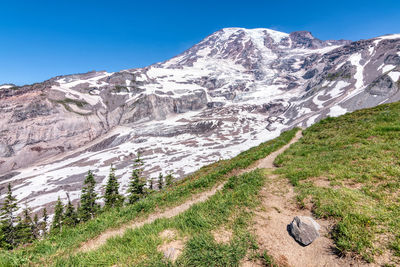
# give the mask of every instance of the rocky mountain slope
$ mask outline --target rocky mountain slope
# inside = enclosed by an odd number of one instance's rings
[[[336,116],[354,110],[400,100],[400,35],[388,35],[356,42],[344,41],[322,41],[314,37],[308,32],[283,33],[267,29],[226,28],[214,33],[183,53],[167,61],[144,68],[127,70],[113,73],[97,72],[56,77],[42,83],[19,87],[11,85],[0,86],[0,190],[10,181],[18,198],[37,210],[45,204],[55,201],[58,196],[65,197],[64,191],[70,192],[72,199],[77,199],[84,175],[89,169],[94,170],[100,187],[104,184],[111,164],[115,165],[124,189],[130,176],[130,166],[137,150],[141,150],[144,156],[146,173],[151,177],[157,176],[159,172],[173,172],[180,177],[218,159],[231,157],[248,148],[277,136],[282,130],[298,126],[306,127],[327,116]]]

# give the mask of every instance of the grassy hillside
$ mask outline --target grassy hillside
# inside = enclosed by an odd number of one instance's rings
[[[328,118],[312,126],[303,132],[304,137],[276,159],[275,163],[281,167],[277,172],[286,176],[297,189],[299,205],[311,207],[317,217],[333,219],[335,225],[332,235],[339,252],[344,254],[361,255],[366,261],[373,261],[376,256],[382,255],[398,261],[400,256],[400,103],[395,103],[358,111],[336,118]]]
[[[115,238],[99,249],[88,253],[80,253],[66,257],[56,257],[54,264],[58,266],[97,266],[101,265],[110,266],[116,264],[130,266],[166,266],[171,265],[164,257],[162,252],[157,249],[164,241],[168,242],[168,239],[186,241],[186,247],[183,254],[175,264],[179,266],[237,266],[242,258],[246,255],[248,250],[256,246],[253,238],[247,229],[251,213],[251,209],[257,206],[258,202],[256,195],[260,188],[264,183],[265,177],[261,171],[255,171],[238,177],[232,176],[222,190],[205,202],[195,205],[187,211],[170,219],[161,219],[137,229],[128,231],[121,237]],[[225,243],[216,242],[212,233],[222,225],[233,233],[230,241]],[[163,238],[161,233],[166,230],[174,231],[177,237]]]
[[[109,228],[116,228],[135,219],[144,218],[153,212],[163,210],[169,207],[177,205],[188,199],[194,194],[207,190],[218,184],[229,179],[231,172],[238,169],[245,169],[259,159],[263,158],[288,143],[294,136],[298,129],[294,129],[286,132],[277,138],[250,149],[229,160],[223,160],[205,167],[181,181],[174,186],[165,190],[151,194],[145,199],[134,204],[118,209],[103,213],[93,220],[79,225],[73,228],[66,228],[59,234],[52,234],[43,240],[35,242],[28,246],[10,251],[0,251],[0,266],[43,265],[52,265],[62,262],[62,267],[66,264],[65,260],[77,251],[83,242],[92,239]],[[70,259],[69,264],[76,265],[77,261],[87,262],[94,259],[89,255],[99,255],[95,253],[90,253],[86,256],[80,254]],[[120,253],[106,255],[100,258],[105,263],[115,262],[117,256],[126,251],[122,249]],[[195,229],[197,222],[188,220],[187,224]],[[135,260],[131,256],[126,258],[126,262],[131,262]],[[264,177],[258,173],[256,177],[261,180]],[[209,202],[204,204],[205,207],[211,205]],[[132,255],[132,251],[129,250],[127,255]],[[247,203],[245,199],[238,199],[237,201],[244,201]],[[252,194],[257,193],[253,189]],[[144,247],[144,251],[150,252]],[[234,202],[229,205],[236,205]],[[144,229],[149,229],[147,225]],[[158,256],[163,255],[158,252]],[[246,181],[241,179],[242,183]],[[142,236],[140,240],[144,241]],[[232,182],[227,184],[228,187]],[[196,208],[193,209],[197,213]]]

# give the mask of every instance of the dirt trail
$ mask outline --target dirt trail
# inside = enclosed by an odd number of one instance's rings
[[[321,226],[320,235],[313,243],[308,246],[304,247],[298,244],[288,233],[287,227],[296,215],[300,215],[313,217],[310,209],[299,209],[295,199],[295,193],[292,186],[287,179],[270,173],[265,187],[260,192],[262,204],[260,209],[255,212],[253,230],[256,236],[260,251],[266,251],[274,260],[278,266],[291,266],[300,267],[327,266],[331,267],[348,266],[369,266],[351,259],[345,258],[339,258],[333,251],[334,245],[328,235],[331,230],[331,222],[324,220],[318,220],[314,218]],[[274,158],[285,150],[290,144],[273,153],[268,157],[259,161],[255,168],[275,169],[272,158]],[[260,266],[264,266],[261,262],[246,260],[241,263],[241,267]],[[292,141],[296,141],[302,136],[300,131]]]
[[[264,158],[259,160],[254,164],[242,172],[249,172],[254,170],[258,168],[274,169],[276,168],[273,163],[275,161],[276,157],[282,153],[292,145],[292,144],[297,142],[302,136],[302,131],[298,131],[292,140],[287,144],[278,150],[271,153],[271,154]]]
[[[321,225],[320,237],[308,246],[304,247],[298,244],[289,234],[287,230],[287,226],[293,219],[295,215],[300,215],[313,217],[311,211],[307,209],[299,209],[296,203],[293,188],[286,179],[273,174],[269,176],[267,184],[260,192],[262,203],[262,208],[255,212],[253,229],[261,252],[266,251],[275,261],[280,266],[310,267],[325,266],[333,267],[350,266],[365,266],[361,263],[347,258],[339,258],[333,251],[334,245],[332,241],[328,236],[331,229],[331,224],[325,220],[318,220],[314,218]],[[257,262],[246,261],[241,265],[246,267],[255,266],[265,266]]]
[[[107,239],[118,236],[122,236],[126,230],[136,228],[153,222],[157,219],[164,218],[171,218],[189,209],[193,205],[197,203],[203,202],[212,196],[223,187],[225,183],[223,183],[208,191],[204,192],[194,195],[191,199],[180,205],[169,209],[165,211],[151,214],[144,220],[126,224],[117,229],[111,229],[104,232],[100,235],[94,239],[90,240],[86,242],[80,247],[79,252],[86,252],[97,249],[101,246],[106,243]],[[298,131],[293,139],[287,144],[278,150],[272,153],[265,158],[258,161],[250,167],[238,173],[242,173],[249,172],[258,168],[273,168],[273,162],[277,156],[289,147],[293,143],[298,141],[301,136],[301,131]]]
[[[104,232],[96,238],[88,241],[81,246],[80,251],[87,252],[98,248],[104,244],[109,238],[118,236],[122,236],[127,229],[132,229],[140,227],[146,224],[149,224],[160,218],[171,218],[189,209],[193,205],[197,203],[205,201],[223,187],[224,184],[221,184],[208,191],[200,193],[195,195],[188,201],[178,206],[169,209],[162,212],[150,214],[145,220],[126,224],[117,229],[111,229]]]

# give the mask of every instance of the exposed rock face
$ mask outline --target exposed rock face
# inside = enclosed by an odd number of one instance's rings
[[[110,164],[114,163],[124,188],[129,178],[131,161],[138,148],[144,152],[145,172],[151,176],[157,176],[159,172],[172,171],[180,177],[221,158],[231,157],[250,147],[278,136],[282,130],[297,126],[308,126],[327,116],[336,116],[358,109],[400,100],[400,35],[390,35],[356,42],[342,41],[323,41],[314,37],[308,32],[283,33],[267,29],[226,28],[216,32],[183,53],[167,61],[143,68],[110,73],[104,71],[56,77],[44,82],[20,87],[9,85],[0,85],[0,189],[10,182],[15,186],[17,197],[34,208],[56,200],[58,195],[65,197],[64,191],[69,191],[72,199],[77,199],[84,176],[88,169],[93,169],[99,183],[103,182],[107,175]]]
[[[319,237],[319,233],[320,225],[316,222],[310,217],[302,216],[296,216],[293,220],[289,226],[289,229],[290,233],[296,241],[305,246],[306,246],[312,243],[315,239]]]

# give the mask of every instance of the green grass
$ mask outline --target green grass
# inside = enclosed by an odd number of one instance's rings
[[[344,254],[359,255],[366,261],[373,261],[375,256],[388,250],[396,257],[400,257],[400,103],[394,103],[358,111],[336,118],[328,118],[312,126],[303,132],[304,137],[276,159],[275,163],[281,167],[276,171],[285,175],[297,189],[299,204],[305,206],[310,199],[316,216],[322,218],[332,218],[336,223],[332,235],[339,252]]]
[[[68,98],[66,98],[62,100],[58,100],[55,102],[62,104],[75,104],[77,106],[82,108],[83,107],[88,104],[88,103],[84,101],[76,100]]]
[[[133,205],[103,213],[93,220],[75,227],[66,229],[60,234],[53,234],[43,240],[34,242],[32,245],[12,251],[0,251],[0,266],[17,266],[31,264],[48,264],[52,263],[57,259],[65,257],[75,251],[84,242],[97,236],[104,231],[110,228],[115,228],[134,219],[146,217],[149,214],[157,210],[162,210],[168,207],[177,205],[190,198],[193,194],[205,191],[226,180],[229,173],[236,169],[244,169],[259,159],[263,158],[288,143],[294,136],[298,129],[294,129],[281,134],[277,139],[263,143],[256,147],[250,149],[229,160],[222,160],[202,168],[198,171],[179,182],[174,186],[165,190],[150,195],[145,199]]]
[[[330,81],[334,81],[340,78],[345,79],[349,79],[351,78],[350,74],[344,74],[343,71],[339,71],[335,73],[329,73],[326,77],[327,80]]]
[[[137,229],[127,231],[124,236],[111,239],[100,249],[87,253],[81,253],[65,258],[57,258],[54,264],[56,266],[110,266],[116,264],[124,266],[238,266],[241,259],[246,255],[248,250],[257,248],[254,239],[247,229],[251,218],[251,210],[259,204],[257,194],[264,183],[265,177],[261,169],[238,177],[232,176],[222,190],[206,201],[195,205],[185,212],[170,219],[161,219]],[[164,258],[162,253],[156,248],[164,242],[159,236],[161,232],[168,229],[174,229],[180,239],[186,239],[185,246],[182,254],[174,264]],[[229,226],[233,233],[233,237],[229,243],[217,243],[211,232],[222,225]]]
[[[88,104],[88,103],[84,101],[71,99],[70,98],[66,98],[62,100],[53,100],[53,102],[60,104],[64,107],[67,111],[75,113],[83,116],[90,115],[93,113],[83,113],[75,111],[68,105],[72,104],[75,105],[80,108],[82,108],[86,105]]]

